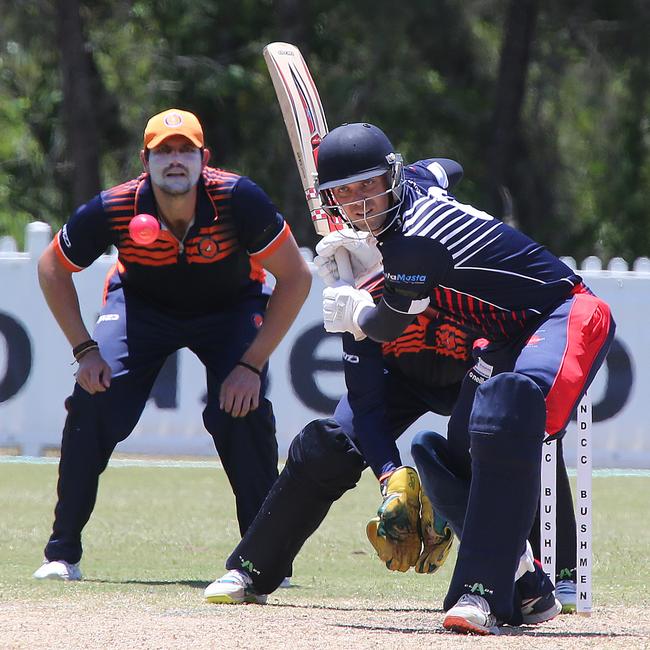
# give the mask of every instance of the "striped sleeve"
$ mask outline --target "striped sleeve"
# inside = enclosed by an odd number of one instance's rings
[[[58,258],[64,267],[73,272],[79,271],[91,265],[113,243],[109,234],[108,224],[101,197],[97,195],[87,203],[79,207],[55,237],[54,246]]]
[[[291,232],[283,217],[263,190],[247,177],[241,177],[233,190],[232,199],[232,206],[233,214],[239,233],[239,239],[250,255],[262,259],[273,253],[284,241],[290,237]]]
[[[62,238],[66,236],[65,230],[65,226],[58,232],[54,238],[53,243],[53,247],[57,257],[62,266],[71,272],[77,272],[83,270],[84,267],[78,265],[71,261],[67,255],[64,248],[61,244]]]
[[[276,252],[280,247],[291,235],[291,231],[289,225],[285,222],[283,227],[279,234],[270,242],[260,250],[250,254],[251,257],[258,261],[266,258]]]

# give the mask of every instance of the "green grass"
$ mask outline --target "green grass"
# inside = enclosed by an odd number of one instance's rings
[[[50,531],[54,507],[57,465],[0,464],[0,557],[2,561],[0,588],[3,600],[41,600],[64,595],[103,594],[127,598],[156,595],[155,603],[165,606],[202,604],[202,589],[223,572],[224,561],[239,539],[232,495],[223,470],[215,468],[109,467],[102,477],[97,507],[84,533],[84,555],[82,567],[86,580],[70,592],[70,585],[32,580],[31,574],[42,560],[42,550]],[[375,479],[366,471],[358,487],[335,504],[322,526],[306,544],[295,562],[294,588],[280,591],[275,595],[285,603],[310,603],[363,599],[424,602],[439,608],[452,572],[453,556],[435,577],[387,572],[365,538],[365,523],[377,508],[379,497]],[[594,482],[594,606],[650,603],[650,527],[648,523],[648,500],[650,477],[595,477]]]

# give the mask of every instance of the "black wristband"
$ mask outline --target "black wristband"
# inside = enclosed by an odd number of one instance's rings
[[[99,346],[97,342],[91,339],[85,341],[78,345],[73,348],[72,353],[76,361],[77,361],[87,352],[94,349],[99,349]]]
[[[261,370],[260,370],[254,366],[243,361],[237,361],[236,365],[244,367],[259,376],[261,376]]]

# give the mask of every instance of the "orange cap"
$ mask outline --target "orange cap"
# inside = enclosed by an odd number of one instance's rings
[[[173,108],[162,112],[150,118],[146,126],[144,133],[144,149],[151,149],[157,147],[166,139],[175,135],[181,135],[185,137],[189,140],[196,146],[200,148],[204,146],[204,140],[202,127],[198,119],[193,113],[178,109]]]

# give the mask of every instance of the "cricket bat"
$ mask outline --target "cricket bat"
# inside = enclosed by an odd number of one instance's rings
[[[329,215],[323,208],[319,193],[316,188],[317,178],[316,159],[318,146],[328,131],[328,126],[318,91],[302,55],[297,47],[291,44],[275,41],[264,48],[263,53],[275,90],[289,137],[311,217],[312,223],[318,235],[323,236],[342,228],[345,224]],[[345,283],[354,286],[354,279],[348,252],[342,247],[336,251],[335,257],[341,280]]]

